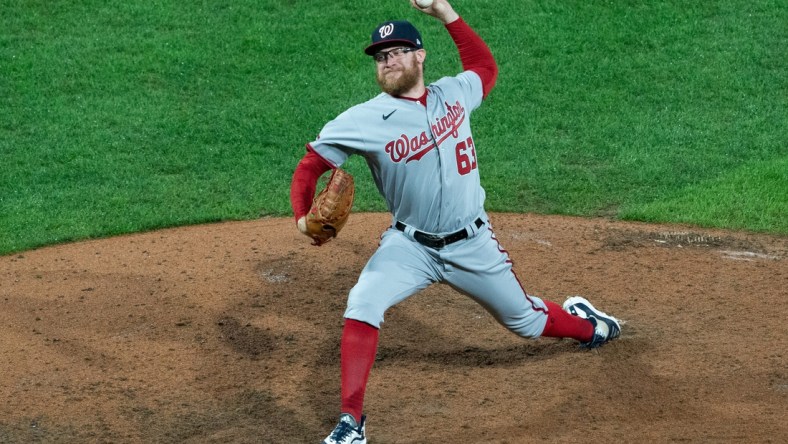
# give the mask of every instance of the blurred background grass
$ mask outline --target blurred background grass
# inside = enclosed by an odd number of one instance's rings
[[[194,223],[290,215],[289,181],[306,142],[315,139],[323,124],[347,108],[377,94],[372,61],[360,52],[377,22],[399,17],[413,21],[423,34],[428,53],[427,81],[459,72],[460,66],[452,41],[439,23],[409,7],[407,1],[282,1],[144,2],[134,1],[1,1],[0,43],[0,254],[56,243]],[[453,5],[489,44],[501,68],[497,87],[473,117],[480,168],[490,211],[532,212],[664,222],[788,234],[788,58],[788,4],[777,0],[695,2],[454,0]],[[359,180],[355,211],[386,211],[362,159],[354,157],[346,166]]]

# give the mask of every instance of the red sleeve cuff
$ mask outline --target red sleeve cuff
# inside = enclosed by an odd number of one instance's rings
[[[290,194],[291,205],[293,210],[296,221],[307,214],[311,207],[313,199],[315,194],[317,182],[321,175],[332,168],[328,162],[312,150],[311,146],[307,145],[308,152],[300,161],[295,170],[292,178]]]

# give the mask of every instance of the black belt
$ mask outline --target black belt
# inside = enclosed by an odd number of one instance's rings
[[[421,244],[434,249],[440,249],[448,245],[467,238],[468,236],[468,229],[463,229],[445,236],[441,236],[425,233],[420,231],[414,230],[413,235],[414,239]],[[395,228],[403,232],[406,230],[406,225],[398,221],[395,224]],[[477,229],[484,225],[484,221],[480,218],[477,218],[474,222],[477,228]]]

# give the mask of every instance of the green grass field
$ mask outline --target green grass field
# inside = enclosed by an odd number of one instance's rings
[[[289,184],[294,167],[323,124],[348,107],[377,94],[372,61],[361,53],[375,24],[390,18],[408,18],[421,29],[428,52],[427,81],[459,72],[458,56],[445,30],[436,21],[410,8],[406,0],[342,2],[326,1],[217,1],[211,2],[3,1],[0,27],[0,255],[49,244],[194,223],[290,215]],[[788,234],[788,17],[785,0],[722,1],[610,1],[454,0],[454,6],[488,43],[501,68],[497,87],[473,117],[480,167],[489,210],[607,217]],[[362,159],[352,157],[346,168],[358,177],[356,211],[386,211]]]

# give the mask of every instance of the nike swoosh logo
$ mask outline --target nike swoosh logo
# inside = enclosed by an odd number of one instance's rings
[[[388,114],[385,114],[382,116],[383,120],[387,120],[391,115],[397,111],[396,108],[395,110]]]

